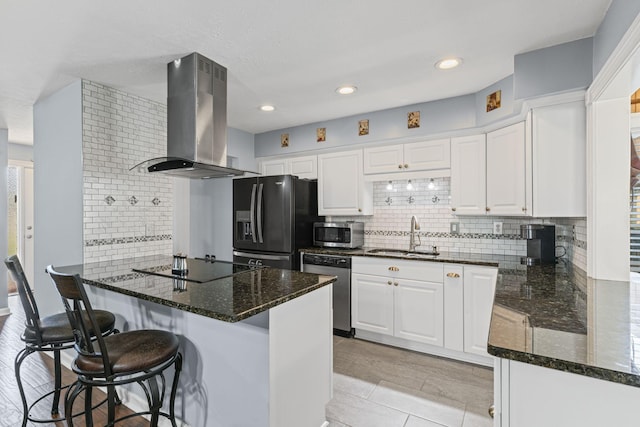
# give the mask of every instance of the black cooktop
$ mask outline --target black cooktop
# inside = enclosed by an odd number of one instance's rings
[[[198,283],[202,283],[211,281],[258,268],[261,266],[251,266],[244,264],[239,264],[226,261],[220,261],[216,260],[212,261],[201,259],[188,258],[187,263],[188,271],[186,275],[182,275],[172,274],[172,265],[162,265],[145,268],[133,268],[132,271],[148,274],[180,279]]]

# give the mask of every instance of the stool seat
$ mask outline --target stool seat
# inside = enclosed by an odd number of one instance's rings
[[[37,327],[41,335],[42,345],[63,344],[74,342],[74,334],[67,314],[63,312],[52,315],[42,318],[37,321]],[[95,310],[96,318],[100,327],[101,334],[114,329],[115,325],[115,316],[110,312],[102,310]],[[26,325],[22,339],[27,343],[38,344],[38,331],[33,327]]]
[[[109,358],[112,374],[118,374],[125,375],[129,373],[143,371],[153,368],[175,357],[179,348],[179,341],[175,334],[160,330],[135,330],[105,337],[104,342]],[[79,354],[75,360],[74,372],[86,375],[99,376],[105,371],[102,355],[87,355]]]

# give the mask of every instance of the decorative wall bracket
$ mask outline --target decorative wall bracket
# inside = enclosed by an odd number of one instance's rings
[[[106,197],[105,196],[104,202],[105,200],[106,204],[110,206],[111,205],[117,200],[110,195]]]
[[[138,203],[138,199],[134,196],[131,196],[128,200],[129,202],[132,206],[137,204]]]
[[[157,197],[156,197],[152,200],[152,204],[155,206],[158,206],[161,202],[159,198]]]

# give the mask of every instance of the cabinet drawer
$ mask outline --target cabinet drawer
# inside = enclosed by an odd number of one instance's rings
[[[412,261],[392,258],[364,257],[352,257],[352,272],[357,273],[416,280],[443,283],[443,269],[444,267],[442,263],[423,261]]]

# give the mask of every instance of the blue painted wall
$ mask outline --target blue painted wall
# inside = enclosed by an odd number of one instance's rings
[[[525,99],[562,91],[587,88],[592,83],[593,43],[592,37],[578,40],[517,55],[514,58],[514,99]]]
[[[592,82],[593,38],[587,38],[515,56],[515,73],[473,94],[362,114],[267,132],[255,135],[255,156],[260,157],[303,153],[307,151],[341,148],[356,144],[401,141],[433,138],[445,134],[486,125],[520,112],[514,110],[520,100],[570,90],[585,89]],[[501,89],[501,108],[486,112],[486,96]],[[407,129],[407,114],[412,111],[421,111],[421,124],[419,128]],[[358,136],[358,121],[369,119],[370,135]],[[320,127],[326,128],[326,142],[317,143],[315,130]],[[281,147],[280,142],[282,133],[289,133],[289,147]]]
[[[470,128],[476,126],[475,95],[466,95],[447,99],[361,114],[343,118],[263,133],[255,136],[256,157],[291,154],[304,151],[326,149],[373,142],[432,135],[455,130]],[[413,111],[421,111],[421,124],[419,128],[407,129],[407,114]],[[363,136],[358,136],[358,121],[368,118],[370,131],[369,135]],[[319,126],[327,129],[326,142],[318,143],[316,139],[316,130]],[[281,133],[289,133],[289,147],[283,149],[280,145],[280,137]]]
[[[603,20],[594,37],[593,62],[593,76],[597,75],[632,23],[640,13],[640,0],[613,0]]]

